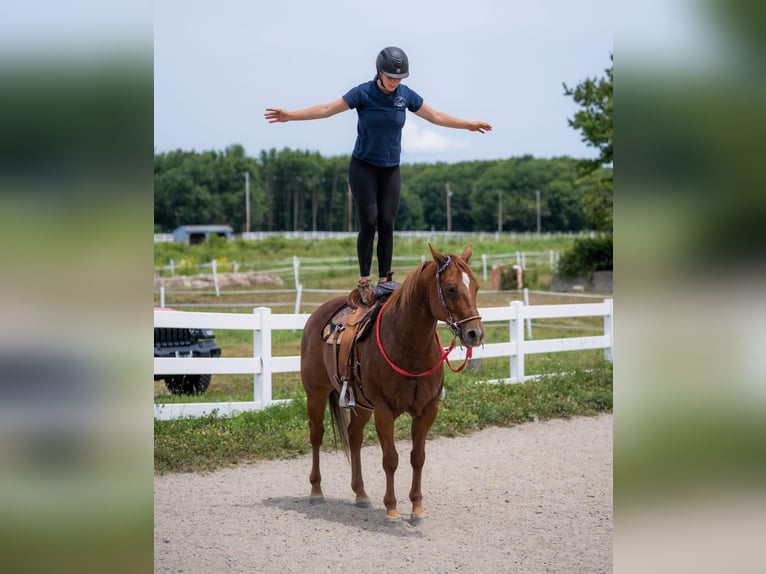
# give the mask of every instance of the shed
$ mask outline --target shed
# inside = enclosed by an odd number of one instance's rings
[[[173,241],[185,243],[188,245],[194,245],[204,242],[210,235],[226,237],[228,241],[233,238],[233,230],[231,226],[227,225],[185,225],[177,227],[173,232]]]

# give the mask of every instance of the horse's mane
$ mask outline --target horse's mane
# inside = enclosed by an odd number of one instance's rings
[[[435,277],[437,262],[433,259],[423,263],[419,266],[410,271],[401,284],[392,294],[389,301],[389,307],[393,310],[401,310],[409,306],[415,295],[422,275],[427,272]],[[453,264],[462,270],[470,270],[470,268],[459,256],[452,254],[448,254],[452,259]]]
[[[400,310],[406,308],[409,304],[418,286],[420,275],[425,272],[427,268],[435,266],[435,261],[431,260],[423,263],[409,272],[401,284],[392,294],[389,301],[389,308],[393,310]]]

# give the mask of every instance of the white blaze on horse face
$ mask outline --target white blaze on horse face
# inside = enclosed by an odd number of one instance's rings
[[[467,289],[470,289],[470,279],[467,273],[468,272],[463,271],[462,274],[462,280]]]

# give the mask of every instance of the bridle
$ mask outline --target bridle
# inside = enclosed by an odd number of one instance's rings
[[[447,318],[446,324],[447,323],[453,335],[453,339],[461,335],[460,326],[461,324],[476,319],[481,319],[480,315],[473,316],[457,321],[454,320],[446,302],[442,288],[440,276],[452,262],[452,258],[448,255],[444,264],[436,271],[436,279],[437,289],[440,301],[441,304]]]
[[[436,272],[436,277],[437,289],[442,307],[447,318],[447,323],[453,335],[449,348],[443,348],[436,330],[434,332],[435,339],[442,350],[442,356],[434,367],[424,372],[415,374],[407,371],[397,366],[388,356],[383,347],[380,335],[380,325],[383,312],[390,299],[386,300],[380,310],[376,319],[376,339],[379,350],[391,368],[401,375],[412,377],[423,377],[432,374],[442,363],[446,362],[449,368],[454,372],[461,372],[466,366],[468,361],[472,356],[472,347],[467,347],[465,360],[459,368],[453,368],[448,359],[448,355],[454,348],[456,344],[456,338],[461,335],[460,325],[466,322],[476,319],[482,318],[478,315],[457,321],[455,321],[446,303],[441,285],[440,276],[452,262],[452,258],[448,255],[446,261]]]

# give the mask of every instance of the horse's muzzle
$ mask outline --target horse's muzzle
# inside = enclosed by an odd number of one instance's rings
[[[484,336],[484,329],[483,324],[479,318],[465,323],[460,326],[460,339],[463,345],[467,347],[475,347],[482,344]]]

